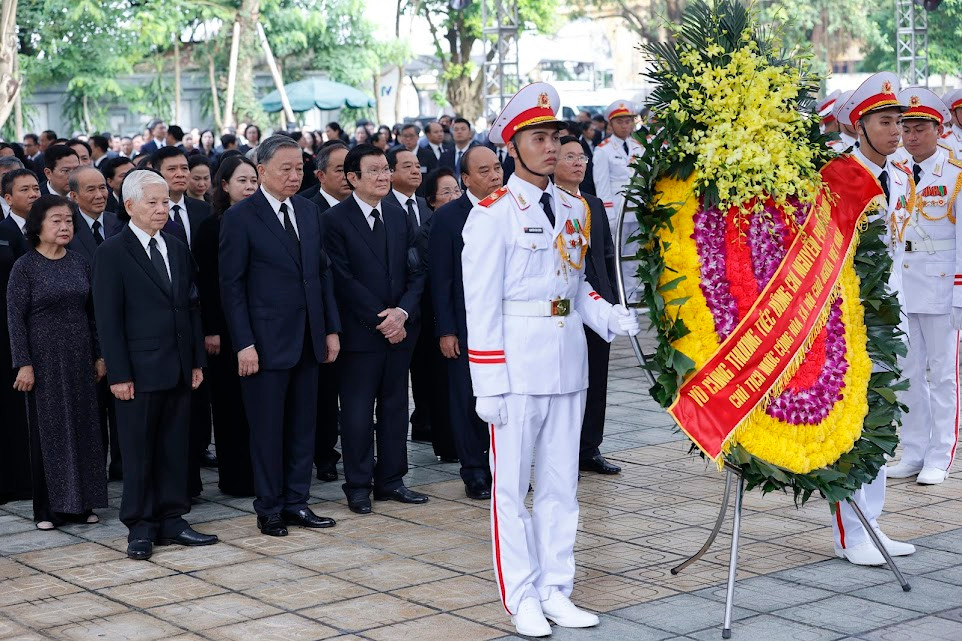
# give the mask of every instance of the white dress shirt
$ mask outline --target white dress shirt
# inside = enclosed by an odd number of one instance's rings
[[[100,219],[99,217],[96,219],[90,216],[78,208],[83,219],[91,230],[93,234],[93,227],[94,223]],[[101,236],[105,238],[104,226],[102,222],[100,224]]]
[[[48,179],[47,183],[47,187],[50,194],[59,196],[63,196],[63,194],[61,194],[54,189]]]
[[[131,222],[128,225],[133,232],[144,249],[149,261],[150,259],[150,252],[149,243],[152,237],[157,240],[157,246],[164,260],[165,266],[167,270],[168,277],[172,282],[172,277],[170,269],[167,246],[162,234],[156,233],[152,236]]]
[[[341,202],[328,193],[322,188],[320,188],[319,192],[329,205],[329,206],[333,207]]]
[[[352,196],[360,207],[362,212],[369,227],[373,232],[374,224],[374,218],[372,213],[375,208],[364,201],[357,196],[356,192],[352,192]],[[379,212],[383,227],[384,224],[383,219],[383,206],[379,203],[377,208]],[[408,312],[402,308],[398,307],[398,309],[404,313],[407,318],[409,316]]]
[[[299,232],[293,206],[290,197],[281,202],[266,190],[262,188],[259,188],[273,209],[275,214],[279,221],[282,228],[285,228],[284,215],[280,210],[282,203],[287,205],[288,214],[297,236],[299,239]]]
[[[442,149],[440,145],[436,145],[430,142],[428,145],[435,155],[436,159],[440,159],[442,153]]]
[[[0,198],[0,210],[2,210],[2,216],[0,216],[0,219],[7,217],[11,212],[10,206],[7,202],[5,198]]]
[[[465,194],[466,193],[472,205],[473,206],[477,206],[482,199],[477,197],[469,190],[465,190]]]
[[[395,189],[391,189],[395,197],[401,205],[406,214],[407,212],[407,200],[413,200],[413,208],[418,226],[422,225],[421,224],[420,212],[415,195],[408,196]]]
[[[189,218],[187,212],[185,196],[183,194],[178,201],[169,201],[169,215],[171,220],[174,220],[173,215],[174,206],[179,206],[178,217],[180,223],[184,229],[188,246],[190,246],[192,235]]]
[[[26,220],[22,217],[10,210],[9,215],[17,224],[22,233],[25,233],[25,228]]]

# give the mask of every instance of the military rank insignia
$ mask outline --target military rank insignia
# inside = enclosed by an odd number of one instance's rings
[[[929,197],[945,197],[947,194],[947,187],[943,185],[939,185],[937,186],[930,186],[925,188],[920,192],[920,196],[924,198]]]

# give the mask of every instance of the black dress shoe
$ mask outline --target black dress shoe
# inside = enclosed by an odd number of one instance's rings
[[[420,427],[416,428],[412,427],[411,436],[411,441],[422,443],[432,443],[430,427]]]
[[[127,555],[130,559],[137,560],[147,560],[151,557],[153,545],[152,541],[145,539],[136,539],[128,543],[127,551]]]
[[[351,511],[357,514],[364,515],[370,514],[372,511],[371,501],[367,496],[362,498],[353,499],[348,499],[348,506]]]
[[[468,498],[479,500],[486,500],[491,498],[490,484],[478,481],[469,483],[465,483],[465,493]]]
[[[165,538],[159,538],[157,544],[163,546],[173,544],[187,546],[205,546],[215,544],[219,542],[219,538],[215,535],[209,535],[198,532],[188,527],[175,537]]]
[[[438,455],[439,460],[443,463],[460,463],[459,458],[455,456]]]
[[[403,503],[412,504],[422,504],[428,502],[429,498],[428,496],[414,491],[402,485],[392,491],[382,492],[375,491],[374,496],[375,500],[391,500]]]
[[[317,479],[321,481],[328,482],[336,481],[339,478],[335,463],[329,463],[318,466]]]
[[[281,515],[285,524],[290,525],[297,525],[310,528],[327,528],[334,527],[336,523],[333,518],[325,517],[320,517],[315,514],[308,508],[304,508],[295,512],[290,512],[282,511]]]
[[[257,525],[259,530],[264,534],[270,536],[282,537],[288,535],[288,531],[280,514],[273,514],[265,517],[257,516]]]
[[[621,472],[621,467],[608,462],[600,453],[588,459],[582,459],[579,464],[579,469],[583,471],[592,471],[604,475],[613,475]]]
[[[205,449],[201,457],[201,466],[209,468],[218,468],[218,460],[216,455],[208,450]]]

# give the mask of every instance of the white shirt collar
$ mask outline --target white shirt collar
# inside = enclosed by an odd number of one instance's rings
[[[331,207],[338,205],[340,201],[328,193],[321,187],[318,191]]]
[[[24,232],[26,222],[25,218],[20,216],[11,210],[9,215],[17,224],[22,233]]]
[[[471,141],[470,141],[463,147],[459,147],[455,144],[455,152],[465,152],[469,149],[471,145]]]
[[[160,148],[167,146],[166,143],[166,139],[161,139],[155,138],[153,139],[157,147]]]
[[[467,195],[470,201],[473,206],[477,206],[481,199],[482,198],[477,198],[471,191],[466,189],[465,192]]]
[[[265,189],[261,187],[259,188],[271,206],[274,211],[275,215],[280,216],[280,209],[282,202],[276,198]],[[289,214],[293,217],[294,211],[290,198],[286,198],[283,202],[283,204],[287,204]]]
[[[102,218],[102,213],[100,218],[95,219],[84,212],[78,208],[78,210],[92,232],[94,222]],[[100,222],[101,228],[102,230],[104,226],[102,222]]]
[[[152,236],[142,229],[140,228],[131,221],[128,225],[133,232],[144,249],[149,253],[149,241],[153,238],[157,239],[157,243],[158,247],[162,247],[162,252],[166,254],[166,243],[161,233],[157,232]]]
[[[59,196],[63,196],[63,195],[56,191],[53,187],[49,180],[47,182],[47,186],[49,193],[55,195]]]
[[[411,199],[414,200],[415,211],[417,212],[417,201],[415,195],[407,196],[401,192],[395,189],[391,189],[395,197],[402,206],[406,211],[406,206],[407,200]]]
[[[879,166],[872,161],[868,159],[859,147],[855,147],[852,152],[854,156],[860,160],[876,178],[880,175],[884,168]],[[887,169],[888,162],[886,159],[886,169]]]
[[[934,172],[936,164],[944,163],[943,155],[947,153],[943,148],[939,147],[934,154],[920,163],[916,163],[910,156],[908,165],[914,170],[913,164],[919,164],[922,170],[922,176],[928,175]]]
[[[185,215],[187,212],[185,199],[185,195],[182,195],[178,201],[172,201],[174,200],[169,201],[169,211],[172,210],[175,205],[180,205],[180,210],[178,211]]]
[[[369,223],[372,223],[373,221],[371,214],[374,208],[369,204],[359,198],[356,192],[352,192],[352,196],[356,201],[365,217],[369,219]],[[383,209],[379,202],[378,206],[379,212]],[[383,212],[381,212],[382,219],[383,221]]]
[[[10,206],[4,198],[0,198],[0,209],[2,209],[3,218],[4,217],[8,216],[11,212]]]

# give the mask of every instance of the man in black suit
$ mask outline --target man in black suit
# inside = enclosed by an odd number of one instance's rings
[[[425,127],[425,136],[427,144],[418,148],[417,152],[417,156],[421,166],[422,174],[428,174],[439,166],[440,159],[447,148],[444,144],[444,131],[440,124],[436,122],[430,122]]]
[[[27,163],[26,168],[36,171],[38,173],[42,173],[42,165],[43,163],[42,150],[40,149],[39,138],[36,133],[26,133],[23,138],[23,148]]]
[[[148,123],[147,127],[151,135],[151,139],[143,144],[139,152],[140,155],[150,155],[167,146],[167,126],[165,121],[161,119],[154,119]]]
[[[336,361],[332,363],[322,363],[319,368],[318,378],[317,417],[314,460],[317,470],[317,479],[326,482],[336,481],[338,477],[336,465],[341,456],[336,448],[339,432],[339,410],[338,391],[340,362]],[[344,173],[344,160],[348,151],[347,146],[338,139],[324,143],[315,160],[315,174],[319,182],[317,192],[310,200],[317,205],[321,214],[350,196],[351,190]]]
[[[195,532],[182,517],[191,509],[187,493],[187,453],[190,392],[202,382],[205,354],[195,282],[195,266],[185,246],[159,230],[166,224],[168,191],[165,181],[151,171],[133,171],[125,181],[124,204],[132,222],[119,233],[105,240],[96,251],[92,283],[95,315],[111,391],[115,398],[123,466],[124,485],[119,519],[129,528],[127,555],[134,560],[146,560],[151,556],[153,544],[209,545],[218,542],[218,537]]]
[[[0,189],[10,209],[9,215],[0,222],[0,226],[19,232],[24,244],[19,255],[26,252],[29,247],[26,241],[25,233],[26,219],[33,204],[41,195],[36,175],[28,169],[16,169],[5,174],[0,182]]]
[[[459,182],[461,173],[460,164],[464,154],[469,148],[480,145],[474,138],[471,125],[469,121],[461,117],[456,118],[451,126],[451,131],[454,142],[454,146],[443,153],[439,161],[440,166],[445,166],[454,170]]]
[[[419,127],[413,123],[407,123],[401,127],[397,137],[397,144],[392,147],[390,151],[398,151],[404,149],[413,153],[417,154],[419,147],[419,137],[421,132]]]
[[[99,171],[91,167],[82,167],[73,172],[69,179],[69,199],[76,204],[74,215],[74,236],[67,248],[82,254],[92,267],[94,263],[95,250],[108,238],[122,231],[122,225],[115,214],[105,211],[108,191],[104,177]],[[112,480],[122,480],[122,456],[117,433],[117,425],[112,394],[106,378],[102,378],[97,385],[101,429],[105,453],[110,451],[110,462],[107,476]]]
[[[69,175],[81,165],[79,156],[73,149],[63,143],[48,147],[44,154],[44,160],[45,166],[43,171],[46,181],[40,185],[41,195],[53,194],[66,197],[69,191]]]
[[[121,212],[122,208],[119,200],[119,196],[122,183],[127,174],[134,169],[134,165],[129,158],[122,156],[118,156],[102,162],[100,168],[103,173],[107,183],[108,189],[108,198],[106,210],[117,214]]]
[[[407,224],[405,212],[390,202],[391,171],[382,151],[370,144],[359,144],[345,157],[345,172],[354,194],[324,214],[324,243],[333,265],[335,290],[342,319],[344,351],[341,370],[341,437],[345,477],[344,490],[351,510],[362,515],[371,513],[370,492],[373,485],[375,499],[386,499],[409,503],[425,503],[429,497],[405,488],[403,478],[407,471],[407,376],[412,350],[417,339],[420,299],[425,280],[416,259],[414,230]],[[376,405],[377,426],[371,425]],[[375,432],[377,444],[377,460],[375,464]]]
[[[204,201],[188,197],[186,193],[190,173],[188,157],[184,150],[168,144],[151,155],[150,164],[167,182],[170,194],[169,201],[169,218],[171,222],[182,227],[189,248],[193,248],[193,240],[200,225],[210,214],[210,205]],[[208,451],[211,440],[212,425],[208,385],[203,384],[191,394],[191,423],[189,453],[188,491],[191,497],[198,497],[202,491],[200,468],[202,464],[216,465],[216,461]]]
[[[432,440],[432,429],[434,415],[432,385],[431,361],[436,348],[433,339],[433,312],[430,306],[430,297],[426,289],[421,298],[420,332],[412,354],[410,369],[412,393],[415,408],[410,417],[411,427],[411,440],[435,443],[435,454],[449,460],[456,458],[450,438],[444,438],[442,424],[438,424],[440,442]],[[425,199],[415,193],[422,183],[421,167],[415,155],[411,151],[404,150],[387,152],[386,157],[392,173],[392,191],[388,198],[405,211],[408,225],[414,230],[416,236],[422,226],[428,222],[432,213]],[[438,419],[443,423],[448,422],[439,414]]]
[[[616,278],[614,245],[603,202],[593,195],[579,193],[579,186],[584,178],[588,159],[584,143],[574,136],[563,136],[554,176],[557,186],[575,196],[583,198],[590,212],[591,228],[585,268],[586,279],[593,289],[607,301],[615,305],[618,301],[614,289]],[[620,473],[621,468],[607,461],[598,451],[603,439],[605,415],[610,344],[590,329],[585,327],[588,352],[588,386],[585,411],[582,428],[579,469],[607,475]]]
[[[501,164],[494,152],[486,147],[477,147],[469,150],[462,160],[462,176],[466,189],[460,198],[438,209],[431,220],[429,233],[428,272],[436,324],[435,337],[448,368],[448,391],[451,423],[457,455],[461,463],[460,471],[467,497],[481,500],[490,498],[491,477],[488,460],[489,437],[487,425],[477,417],[466,350],[467,332],[461,257],[463,246],[462,230],[472,209],[481,200],[502,186],[503,174]]]
[[[288,524],[315,528],[335,526],[333,519],[316,516],[308,507],[315,433],[318,363],[335,361],[340,349],[340,327],[329,262],[323,250],[318,211],[311,202],[296,195],[303,175],[303,156],[296,141],[279,133],[264,140],[258,148],[259,190],[225,212],[220,233],[220,281],[224,314],[237,355],[243,400],[250,425],[257,523],[262,534],[286,537]]]

